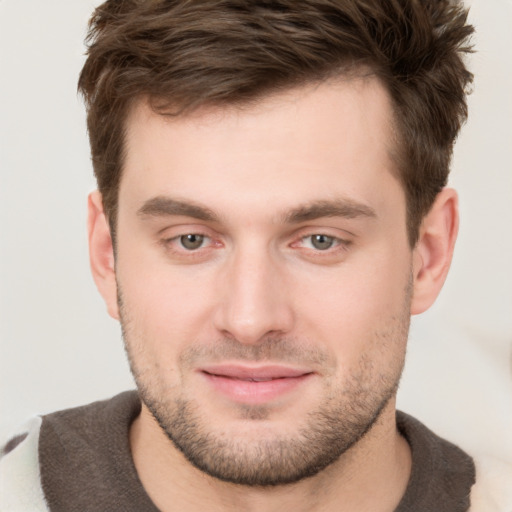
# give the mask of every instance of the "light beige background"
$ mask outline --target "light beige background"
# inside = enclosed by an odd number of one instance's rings
[[[133,385],[125,360],[119,328],[108,316],[90,277],[87,258],[85,219],[87,193],[94,188],[85,130],[84,109],[75,92],[77,75],[84,59],[82,42],[88,18],[97,0],[0,0],[0,435],[2,439],[28,416],[105,398]],[[478,52],[470,60],[476,79],[470,102],[470,119],[457,143],[451,182],[460,192],[462,224],[452,272],[439,301],[431,311],[414,320],[406,370],[399,395],[399,406],[423,420],[431,428],[473,453],[482,452],[512,461],[512,389],[511,366],[512,332],[512,58],[512,3],[507,0],[472,0],[471,18],[478,31],[475,41]]]

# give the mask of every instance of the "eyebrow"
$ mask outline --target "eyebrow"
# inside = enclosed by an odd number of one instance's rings
[[[170,198],[168,197],[158,196],[146,201],[138,211],[137,213],[140,217],[153,216],[151,217],[170,216],[184,216],[194,218],[202,221],[217,222],[218,218],[212,210],[189,202],[185,202]]]
[[[371,218],[377,217],[375,210],[368,205],[347,199],[339,199],[335,200],[322,200],[299,206],[284,214],[282,219],[284,223],[295,224],[325,217],[340,217],[351,219],[362,217]],[[190,202],[186,202],[163,196],[157,196],[146,201],[138,211],[137,214],[141,217],[183,216],[209,222],[219,222],[219,217],[210,209]]]
[[[368,205],[351,200],[345,199],[339,199],[337,200],[328,201],[326,200],[318,201],[293,209],[285,215],[285,222],[292,224],[313,220],[324,217],[341,217],[351,219],[362,217],[373,218],[377,217],[376,211]]]

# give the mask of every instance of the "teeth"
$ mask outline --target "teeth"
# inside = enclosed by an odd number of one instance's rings
[[[246,381],[259,382],[265,382],[273,380],[272,378],[250,378],[245,380],[248,380]]]

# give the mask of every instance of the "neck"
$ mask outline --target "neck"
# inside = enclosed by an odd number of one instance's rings
[[[394,511],[405,491],[411,470],[411,458],[409,446],[397,431],[395,417],[395,401],[391,400],[373,427],[361,440],[327,468],[316,475],[293,484],[273,487],[249,487],[224,482],[211,477],[191,465],[169,440],[144,405],[140,414],[131,427],[130,441],[134,463],[140,479],[148,495],[161,511],[180,510],[191,512],[209,510],[215,511],[262,510],[270,511],[287,510],[301,511],[374,512],[388,512]]]

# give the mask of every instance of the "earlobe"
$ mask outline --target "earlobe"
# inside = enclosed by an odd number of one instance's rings
[[[117,300],[117,288],[115,272],[115,263],[113,245],[108,221],[103,209],[102,197],[99,191],[93,191],[88,198],[88,235],[90,264],[93,277],[99,291],[105,301],[109,314],[115,319],[119,319],[119,314]]]
[[[456,192],[452,189],[446,187],[438,195],[429,213],[424,217],[420,229],[419,238],[413,252],[413,270],[414,288],[410,314],[420,314],[429,308],[437,297],[444,283],[451,263],[458,230],[458,201]]]

